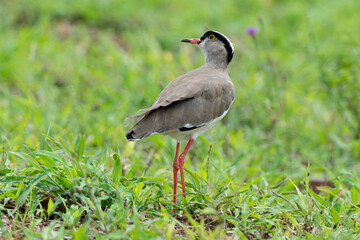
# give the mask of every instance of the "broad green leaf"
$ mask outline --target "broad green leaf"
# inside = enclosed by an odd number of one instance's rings
[[[9,169],[1,169],[0,172],[0,176],[3,176],[11,172],[13,170]]]
[[[339,214],[333,206],[330,210],[330,213],[332,217],[334,224],[336,224],[340,222],[341,220],[341,218]]]
[[[55,175],[54,178],[55,178],[57,182],[53,182],[57,185],[60,185],[66,189],[71,188],[71,186],[74,184],[67,179],[60,176]]]
[[[83,224],[76,230],[77,231],[73,233],[73,239],[76,240],[87,240],[88,238],[89,231],[88,230],[88,224]]]
[[[114,153],[116,154],[113,154],[113,158],[114,162],[112,173],[112,180],[116,187],[119,187],[120,181],[121,176],[122,178],[122,166],[121,161],[118,154]]]
[[[5,184],[11,184],[20,183],[24,181],[27,177],[23,176],[5,176],[4,178],[0,179],[0,183]]]
[[[241,209],[241,215],[242,223],[244,226],[246,230],[247,227],[247,221],[249,214],[250,210],[248,206],[246,201],[245,200]]]
[[[202,210],[201,209],[201,214],[208,215],[216,215],[220,214],[215,210],[217,209],[206,207],[208,208],[206,208]]]
[[[356,189],[356,192],[357,190],[360,194],[360,183],[356,180],[352,178],[344,177],[340,177],[341,181],[349,184]]]
[[[161,208],[161,214],[163,219],[169,219],[170,217],[168,213],[164,207],[163,208],[162,204],[160,204]]]
[[[57,170],[53,168],[56,168],[56,164],[54,160],[50,157],[46,155],[39,155],[41,159],[42,159],[45,166],[49,169],[56,173],[57,171]]]
[[[309,188],[310,189],[308,189],[310,193],[319,203],[325,207],[329,207],[328,203],[320,196],[313,191]]]
[[[283,212],[284,215],[291,221],[292,225],[296,228],[298,228],[298,223],[296,219],[288,213],[287,212]]]
[[[32,165],[40,170],[43,170],[42,166],[30,155],[25,153],[15,152],[10,152],[10,153],[15,155],[24,160],[32,164]]]
[[[299,197],[300,202],[302,207],[302,209],[306,210],[307,208],[307,206],[306,206],[303,194],[301,192],[294,182],[289,178],[288,178],[289,180],[295,188]]]
[[[164,188],[165,195],[166,194],[168,194],[170,190],[170,188],[166,180],[164,178],[162,181]]]
[[[359,193],[354,186],[352,186],[350,191],[351,193],[351,195],[352,203],[355,205],[359,203]]]
[[[78,140],[77,153],[77,162],[79,163],[82,158],[84,154],[85,149],[86,137],[83,135],[82,134]]]
[[[144,185],[144,183],[142,182],[138,183],[137,183],[135,187],[134,191],[136,198],[138,198],[142,189]]]
[[[36,186],[41,179],[47,175],[44,174],[39,174],[39,175],[35,177],[32,179],[31,180],[28,186],[25,187],[23,192],[21,194],[17,199],[16,206],[18,207],[22,205],[25,202],[34,186]],[[23,186],[24,186],[24,181],[23,184],[22,182]],[[22,189],[20,186],[19,189]]]
[[[48,216],[50,216],[53,210],[54,203],[53,202],[51,196],[48,201],[48,205],[47,208],[48,206],[47,212]]]
[[[25,184],[23,183],[27,180],[25,178],[20,184],[17,190],[17,192],[15,198],[17,202],[17,205],[22,205],[22,203],[26,200],[27,196],[30,193],[27,193],[27,194],[24,199],[24,196],[23,199],[19,200],[21,199],[19,199],[22,194],[23,194],[26,189],[23,192],[24,187],[25,189]],[[26,188],[29,190],[30,192],[30,188]]]
[[[316,240],[315,239],[309,232],[305,231],[306,237],[306,239],[312,240]]]

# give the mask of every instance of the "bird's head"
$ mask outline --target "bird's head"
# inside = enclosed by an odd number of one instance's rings
[[[203,52],[205,56],[205,63],[221,64],[226,63],[226,65],[232,60],[234,52],[233,46],[229,39],[224,35],[218,32],[214,31],[208,31],[199,39],[183,39],[182,42],[186,42],[198,45]]]

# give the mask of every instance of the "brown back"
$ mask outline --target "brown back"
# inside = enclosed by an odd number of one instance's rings
[[[160,94],[154,103],[150,108],[144,109],[144,113],[130,118],[129,119],[143,118],[133,126],[126,134],[127,140],[136,140],[141,139],[155,133],[162,133],[178,129],[184,127],[186,123],[195,126],[200,125],[208,122],[217,117],[221,116],[224,112],[228,110],[234,98],[234,88],[226,69],[222,69],[214,68],[204,65],[177,78],[170,83]]]

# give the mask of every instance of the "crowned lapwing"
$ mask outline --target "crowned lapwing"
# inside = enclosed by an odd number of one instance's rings
[[[185,39],[181,41],[197,45],[201,49],[205,56],[205,64],[173,80],[159,95],[151,107],[143,110],[143,113],[126,119],[134,121],[139,120],[126,134],[127,140],[134,141],[142,139],[153,134],[161,134],[169,136],[177,141],[174,161],[173,165],[174,187],[173,201],[176,205],[177,193],[177,184],[178,170],[180,170],[183,196],[186,197],[185,192],[184,170],[183,167],[186,155],[194,141],[198,136],[211,128],[226,115],[234,99],[234,86],[228,74],[228,65],[232,59],[234,51],[233,46],[229,39],[224,35],[215,31],[208,31],[199,39]],[[179,157],[180,141],[187,141],[187,145]]]

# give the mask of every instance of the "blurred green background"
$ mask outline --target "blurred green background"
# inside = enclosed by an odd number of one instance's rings
[[[151,105],[163,88],[174,78],[204,64],[202,52],[195,47],[179,42],[185,38],[201,37],[206,30],[216,30],[228,36],[235,46],[235,56],[228,69],[236,89],[236,99],[225,119],[210,131],[200,137],[190,152],[185,167],[201,174],[206,173],[207,155],[211,143],[212,177],[218,181],[218,174],[229,176],[238,184],[256,179],[258,184],[276,184],[288,176],[298,182],[303,181],[310,163],[310,177],[334,180],[338,175],[351,174],[356,179],[360,166],[360,0],[318,0],[296,1],[275,0],[245,1],[232,0],[200,1],[186,0],[180,1],[66,0],[62,1],[2,0],[0,5],[0,142],[2,167],[17,170],[28,164],[9,152],[26,152],[30,149],[46,149],[45,134],[72,146],[80,135],[86,135],[86,154],[94,157],[104,171],[109,171],[113,164],[110,155],[115,152],[119,153],[125,171],[131,169],[133,176],[158,176],[171,181],[175,142],[162,136],[153,136],[135,143],[127,142],[124,135],[128,128],[124,126],[124,119]],[[248,27],[258,27],[259,31],[254,39],[245,32]]]
[[[24,150],[24,145],[41,148],[44,133],[70,143],[80,134],[87,134],[88,150],[95,151],[107,145],[113,152],[119,149],[125,158],[133,154],[148,154],[148,149],[154,149],[158,158],[163,159],[164,146],[170,144],[166,138],[155,136],[134,145],[127,143],[124,137],[124,118],[135,114],[138,109],[150,106],[164,86],[176,77],[203,64],[203,55],[198,49],[180,42],[182,38],[199,37],[208,29],[220,31],[229,37],[235,46],[235,57],[228,70],[236,88],[236,99],[226,119],[214,129],[200,138],[203,142],[215,144],[214,150],[221,152],[226,163],[237,167],[240,172],[256,159],[260,169],[298,175],[302,163],[312,162],[319,173],[327,169],[334,171],[359,169],[360,135],[359,29],[360,23],[358,13],[360,3],[354,0],[336,1],[234,1],[230,0],[205,2],[129,1],[1,1],[0,45],[0,125],[2,149],[15,151]],[[246,29],[251,26],[258,26],[257,47],[251,37],[246,34]],[[194,155],[203,158],[208,148],[199,141],[198,145],[204,146],[192,151]],[[190,165],[196,165],[196,161],[191,161]]]

